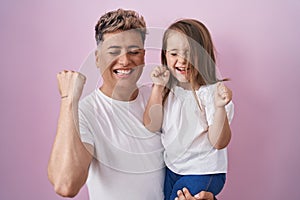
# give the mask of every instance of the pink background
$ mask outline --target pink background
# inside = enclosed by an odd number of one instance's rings
[[[60,98],[57,90],[56,73],[64,69],[72,69],[77,70],[91,50],[95,49],[94,34],[94,26],[99,16],[105,12],[121,7],[136,10],[144,16],[150,27],[164,28],[176,19],[186,17],[195,18],[205,23],[211,31],[218,54],[218,64],[223,75],[232,79],[228,84],[234,92],[234,100],[236,107],[235,119],[232,124],[233,137],[229,147],[230,164],[226,186],[219,199],[230,200],[241,199],[245,200],[260,199],[299,199],[300,159],[299,103],[300,93],[299,83],[300,67],[299,57],[300,37],[300,0],[267,0],[263,1],[253,0],[225,0],[156,1],[141,1],[137,0],[85,1],[73,0],[61,1],[57,0],[47,1],[30,0],[26,1],[2,0],[0,4],[0,53],[1,77],[0,81],[1,95],[0,110],[1,114],[0,167],[0,200],[20,199],[45,200],[63,199],[54,193],[53,189],[47,178],[47,164],[56,129]],[[87,192],[85,187],[75,199],[87,200]],[[152,62],[153,56],[148,55],[148,62]]]

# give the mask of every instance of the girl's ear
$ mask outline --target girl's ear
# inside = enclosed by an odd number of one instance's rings
[[[164,54],[166,57],[167,51],[167,50],[164,50]]]

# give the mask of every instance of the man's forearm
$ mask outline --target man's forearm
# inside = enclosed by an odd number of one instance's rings
[[[50,182],[54,185],[55,191],[62,196],[71,197],[76,195],[85,182],[87,177],[88,171],[88,167],[92,159],[91,154],[87,150],[82,142],[81,142],[79,134],[78,115],[78,104],[76,101],[75,103],[68,99],[62,99],[60,113],[58,123],[57,132],[55,140],[49,162],[48,167],[48,174]]]

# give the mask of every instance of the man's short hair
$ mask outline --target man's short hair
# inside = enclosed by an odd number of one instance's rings
[[[119,10],[111,11],[109,12],[100,17],[95,27],[95,38],[98,46],[101,41],[103,41],[103,35],[106,33],[110,33],[118,31],[124,31],[134,29],[140,33],[142,38],[143,44],[145,40],[146,30],[146,23],[144,20],[143,16],[141,16],[136,12],[132,10],[128,10],[118,9]]]

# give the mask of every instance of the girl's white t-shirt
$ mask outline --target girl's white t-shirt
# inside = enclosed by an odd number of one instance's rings
[[[184,175],[193,174],[206,174],[227,173],[227,149],[217,150],[211,145],[208,139],[208,128],[213,122],[215,109],[214,104],[214,92],[216,87],[216,83],[211,85],[201,86],[196,92],[197,97],[205,111],[201,113],[192,91],[186,90],[177,86],[171,89],[170,93],[164,106],[164,118],[162,128],[162,142],[165,149],[164,154],[164,159],[165,163],[169,169],[178,174]],[[225,107],[229,123],[231,123],[234,112],[234,106],[231,100]]]
[[[129,102],[120,101],[109,98],[98,89],[93,92],[82,100],[79,107],[79,123],[81,140],[85,143],[93,145],[94,149],[94,158],[90,166],[87,183],[89,194],[91,200],[107,199],[112,200],[126,199],[137,200],[158,200],[163,199],[164,163],[163,160],[163,148],[161,142],[160,135],[148,131],[144,126],[142,122],[144,110],[149,97],[151,88],[147,86],[142,86],[136,99]]]

